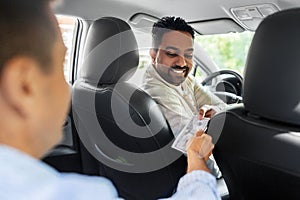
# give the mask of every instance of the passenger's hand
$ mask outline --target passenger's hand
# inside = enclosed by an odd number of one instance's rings
[[[212,138],[211,136],[204,133],[203,130],[198,130],[200,131],[196,132],[194,137],[190,139],[187,145],[187,152],[193,152],[198,154],[198,157],[207,161],[209,157],[212,153],[214,146],[212,143]]]
[[[216,115],[216,111],[211,107],[213,106],[206,105],[202,106],[199,110],[199,114],[198,119],[201,120],[205,117],[211,118],[215,113]]]
[[[214,147],[211,136],[210,136],[206,134],[201,130],[199,130],[195,135],[188,143],[187,148],[188,164],[188,168],[187,172],[190,172],[194,170],[204,170],[209,172],[209,170],[206,165],[206,162],[211,154]]]

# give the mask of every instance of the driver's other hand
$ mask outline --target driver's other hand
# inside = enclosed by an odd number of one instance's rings
[[[212,153],[214,146],[212,142],[212,137],[209,135],[205,134],[203,130],[198,130],[200,131],[196,132],[195,136],[191,138],[188,142],[187,147],[187,153],[190,154],[197,154],[198,158],[203,159],[206,161],[210,158],[209,157]]]
[[[208,105],[203,105],[199,110],[199,114],[198,119],[201,120],[205,117],[210,118],[214,115],[216,114],[216,112],[213,108],[212,106]]]

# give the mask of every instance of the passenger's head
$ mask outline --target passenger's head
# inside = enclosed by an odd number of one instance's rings
[[[164,80],[174,85],[178,85],[182,83],[185,79],[190,71],[192,67],[193,49],[194,31],[192,27],[185,22],[182,18],[177,17],[164,17],[153,25],[152,34],[152,48],[150,51],[150,55],[152,59],[152,62],[157,71]]]
[[[69,100],[69,87],[64,78],[63,67],[65,52],[66,51],[56,19],[51,10],[49,0],[1,0],[0,3],[0,108],[0,143],[14,147],[36,157],[40,157],[44,153],[61,139],[61,128],[65,118],[68,108]]]

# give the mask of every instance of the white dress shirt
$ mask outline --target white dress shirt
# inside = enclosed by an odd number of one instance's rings
[[[214,110],[222,110],[226,108],[226,104],[220,99],[212,93],[204,88],[192,75],[188,75],[185,81],[178,86],[173,85],[165,81],[157,72],[154,66],[150,65],[146,71],[144,76],[142,88],[158,103],[164,114],[170,126],[175,137],[176,137],[185,126],[194,116],[199,114],[199,109],[204,105],[212,105]]]
[[[199,114],[199,110],[202,106],[206,105],[210,105],[211,108],[218,112],[225,109],[227,105],[220,99],[212,93],[204,88],[192,75],[188,75],[185,81],[178,86],[173,85],[165,81],[157,72],[153,65],[149,65],[144,75],[143,83],[142,88],[157,102],[161,109],[170,126],[175,137],[177,137],[179,134],[190,121],[193,118]],[[210,158],[207,163],[208,167],[213,175],[217,177],[221,177],[221,173],[212,155]]]

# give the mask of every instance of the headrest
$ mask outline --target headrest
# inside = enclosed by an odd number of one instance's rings
[[[81,70],[80,76],[87,82],[96,86],[104,84],[115,84],[121,78],[125,80],[131,77],[121,77],[125,74],[130,70],[137,68],[139,61],[138,47],[136,39],[130,27],[125,21],[112,17],[105,17],[94,21],[89,29],[84,50],[84,61]]]
[[[249,52],[246,65],[244,84],[244,100],[245,109],[252,113],[266,118],[296,125],[300,125],[300,24],[300,9],[292,9],[276,13],[266,18],[259,26],[254,36]]]

